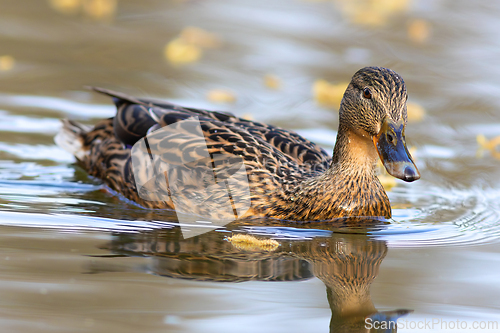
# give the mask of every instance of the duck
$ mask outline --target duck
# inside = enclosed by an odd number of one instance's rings
[[[90,175],[101,179],[110,188],[120,195],[144,208],[174,210],[179,214],[192,214],[212,219],[265,218],[293,221],[326,221],[340,218],[361,217],[392,218],[390,200],[376,175],[376,163],[379,158],[389,174],[406,182],[413,182],[421,177],[407,146],[405,136],[407,121],[407,91],[403,78],[391,69],[380,67],[364,67],[354,74],[343,96],[339,110],[339,122],[336,142],[331,156],[317,144],[290,130],[238,117],[231,113],[184,107],[160,100],[140,98],[101,88],[91,88],[112,98],[117,109],[116,116],[100,121],[93,127],[66,119],[62,120],[62,127],[55,139],[57,144],[74,155],[78,164]]]

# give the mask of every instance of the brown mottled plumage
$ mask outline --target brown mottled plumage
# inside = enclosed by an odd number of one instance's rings
[[[88,173],[104,180],[110,187],[143,206],[150,208],[174,208],[170,195],[180,198],[175,208],[206,217],[221,218],[217,205],[226,192],[207,190],[208,178],[216,170],[217,176],[230,177],[233,173],[230,157],[238,157],[244,161],[250,192],[231,187],[231,192],[234,214],[246,197],[250,195],[251,207],[243,216],[261,216],[292,220],[324,220],[348,216],[374,216],[391,217],[390,201],[375,174],[375,164],[378,154],[391,174],[408,182],[420,177],[406,148],[404,133],[406,122],[406,89],[403,79],[392,70],[375,67],[365,67],[355,74],[345,93],[341,104],[338,136],[332,158],[317,145],[292,132],[277,127],[239,118],[231,114],[186,108],[159,101],[135,98],[107,90],[95,88],[95,90],[113,97],[118,109],[117,116],[100,122],[92,130],[67,119],[56,142],[73,153]],[[168,177],[159,177],[147,168],[133,175],[131,146],[146,135],[148,140],[147,153],[162,151],[161,158],[152,163],[168,163],[177,167],[168,172]],[[198,137],[182,120],[197,118],[202,127]],[[205,158],[200,149],[200,138],[204,137],[210,158]],[[178,181],[183,187],[174,194],[168,184]],[[138,192],[137,180],[147,184],[138,190],[149,190],[147,197]],[[190,164],[190,170],[184,169],[184,163]],[[198,205],[202,197],[206,205]]]

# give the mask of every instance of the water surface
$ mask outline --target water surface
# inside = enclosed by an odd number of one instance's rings
[[[46,1],[32,0],[23,2],[2,0],[0,19],[0,281],[0,327],[2,332],[310,332],[362,332],[366,315],[406,319],[397,332],[497,332],[499,328],[473,329],[474,323],[500,322],[499,254],[500,174],[498,151],[479,148],[475,138],[481,134],[490,139],[500,134],[500,72],[499,4],[489,1],[438,1],[416,0],[352,1],[248,0],[104,1],[100,8],[97,1]],[[72,163],[75,159],[53,143],[63,117],[90,124],[115,113],[111,101],[84,88],[92,84],[139,96],[161,98],[189,106],[228,111],[295,130],[332,151],[338,123],[336,108],[317,104],[311,89],[320,78],[335,84],[348,81],[355,71],[367,65],[389,66],[405,78],[410,102],[420,104],[427,112],[419,121],[411,119],[405,133],[423,178],[409,185],[399,181],[389,193],[394,212],[393,222],[362,230],[340,230],[331,226],[269,225],[249,220],[184,240],[172,212],[148,212],[120,198]],[[216,44],[202,46],[199,59],[190,63],[173,63],[164,57],[164,47],[190,26],[215,34]],[[236,101],[220,104],[206,97],[213,89],[227,90]],[[249,235],[265,243],[241,247],[235,235]],[[281,83],[277,90],[265,85],[265,75],[275,75]],[[421,329],[410,326],[435,320],[436,324]]]

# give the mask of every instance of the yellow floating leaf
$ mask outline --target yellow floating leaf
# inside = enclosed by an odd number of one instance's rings
[[[481,148],[483,148],[487,149],[486,147],[488,143],[488,141],[484,135],[480,134],[476,137],[477,142]]]
[[[416,103],[411,102],[407,103],[407,110],[408,120],[413,122],[417,122],[422,121],[425,116],[426,112],[424,108],[418,104]]]
[[[488,141],[484,135],[478,135],[477,139],[478,143],[482,143],[482,147],[485,149],[491,150],[496,149],[497,146],[500,145],[500,136],[495,137],[489,140]]]
[[[194,45],[203,48],[215,48],[219,47],[222,43],[220,39],[214,34],[206,31],[200,28],[191,26],[184,28],[180,34],[180,38],[188,44]]]
[[[344,93],[348,85],[348,83],[331,84],[325,80],[320,79],[314,82],[313,88],[313,92],[314,98],[320,105],[334,107],[338,108],[342,99]]]
[[[200,60],[202,56],[204,48],[214,48],[221,45],[221,40],[214,34],[197,27],[187,27],[182,30],[178,37],[168,43],[164,49],[164,57],[170,62],[174,64],[183,64],[192,63]]]
[[[484,150],[485,150],[484,146],[486,145],[487,141],[486,137],[483,135],[477,135],[476,140],[479,146],[477,150],[476,151],[476,158],[482,158],[484,155]]]
[[[164,55],[166,59],[170,62],[174,64],[183,64],[192,63],[197,61],[201,58],[202,54],[202,50],[198,47],[187,43],[183,40],[178,38],[171,41],[165,46],[164,51]]]
[[[227,90],[219,89],[216,89],[209,91],[207,95],[207,99],[212,102],[221,103],[234,103],[236,100],[236,96],[231,92]]]
[[[0,71],[8,71],[10,70],[14,67],[15,63],[15,58],[9,55],[2,55],[4,56],[0,56]]]
[[[365,2],[369,1],[372,5],[381,8],[381,10],[387,13],[396,14],[398,13],[408,11],[411,0],[382,0],[376,1],[364,0],[364,2]]]
[[[372,26],[380,26],[386,24],[390,18],[396,14],[407,11],[409,7],[410,0],[379,0],[375,1],[371,0],[335,0],[341,12],[347,19],[356,24]]]
[[[488,150],[494,158],[499,159],[500,159],[500,152],[498,151],[498,147],[500,144],[500,136],[495,137],[489,141],[484,135],[480,134],[481,135],[477,135],[476,139],[478,144],[479,144],[479,148],[476,155],[479,159],[483,156],[483,152],[484,150]]]
[[[252,114],[244,114],[240,117],[246,120],[252,121],[253,119],[254,121],[254,118]]]
[[[429,37],[431,32],[431,28],[429,23],[427,21],[420,19],[415,19],[410,22],[408,26],[408,37],[414,42],[419,43],[423,43],[427,41]]]
[[[274,251],[278,248],[280,244],[276,240],[270,239],[259,239],[253,236],[244,234],[237,234],[226,239],[234,246],[239,249],[247,251],[267,251],[269,252]]]
[[[108,20],[114,17],[116,11],[117,5],[117,0],[84,0],[83,5],[83,9],[86,14],[90,17],[97,20]]]
[[[265,86],[271,89],[279,89],[281,86],[281,82],[279,78],[274,75],[270,74],[268,74],[264,76],[264,82]]]
[[[66,14],[76,14],[79,10],[80,9],[82,0],[50,0],[50,4],[52,8],[61,13]]]
[[[382,26],[387,23],[387,17],[381,13],[376,12],[364,11],[360,11],[355,13],[350,18],[353,23],[371,26],[375,27],[379,26]]]

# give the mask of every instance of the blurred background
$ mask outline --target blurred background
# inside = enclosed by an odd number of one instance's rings
[[[324,284],[316,278],[307,282],[227,284],[187,282],[164,277],[145,263],[148,258],[120,258],[114,274],[88,274],[92,255],[108,255],[114,252],[102,245],[118,236],[167,227],[150,222],[156,217],[135,217],[141,212],[104,190],[100,181],[90,178],[72,164],[75,160],[52,142],[63,117],[90,124],[115,114],[110,99],[89,91],[88,86],[99,86],[141,97],[163,98],[182,105],[229,111],[241,116],[295,130],[331,151],[335,142],[340,98],[353,73],[365,66],[391,67],[405,79],[409,95],[407,139],[423,178],[411,185],[381,175],[394,209],[394,223],[385,231],[371,236],[387,245],[387,254],[371,290],[375,306],[382,309],[409,308],[415,320],[437,317],[452,320],[492,320],[498,317],[500,290],[496,282],[499,273],[500,161],[500,37],[500,3],[492,1],[428,0],[83,0],[0,0],[0,235],[4,264],[0,264],[0,331],[69,331],[201,331],[263,331],[327,330],[333,310],[324,293]],[[302,295],[291,302],[291,294]],[[173,299],[184,306],[175,308]]]

